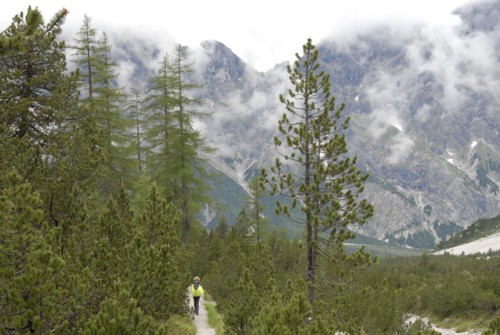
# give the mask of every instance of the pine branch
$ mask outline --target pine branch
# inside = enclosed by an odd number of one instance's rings
[[[30,36],[34,34],[37,29],[43,24],[43,18],[41,12],[36,7],[33,11],[29,6],[28,11],[26,17],[26,36]]]
[[[56,13],[47,25],[45,29],[44,34],[51,32],[58,34],[61,32],[61,27],[64,22],[66,17],[69,12],[66,8],[62,9]]]

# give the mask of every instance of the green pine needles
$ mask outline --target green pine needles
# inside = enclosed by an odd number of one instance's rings
[[[289,78],[293,88],[288,90],[288,98],[280,94],[280,100],[286,110],[278,124],[280,133],[274,140],[279,157],[269,171],[262,170],[263,184],[274,194],[280,194],[288,199],[289,203],[276,202],[276,213],[305,226],[306,233],[308,293],[310,303],[314,304],[318,265],[318,257],[342,260],[348,258],[343,249],[344,241],[355,237],[348,227],[352,225],[363,225],[373,214],[373,207],[365,199],[361,200],[360,196],[364,189],[363,184],[369,176],[361,172],[356,165],[356,158],[347,157],[347,145],[344,131],[349,127],[349,117],[343,117],[344,104],[337,106],[335,97],[331,95],[330,76],[320,69],[319,52],[309,39],[303,47],[303,56],[296,55],[297,59],[292,66],[288,66]]]

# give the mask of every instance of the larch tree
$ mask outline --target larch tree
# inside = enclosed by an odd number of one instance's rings
[[[141,91],[137,89],[131,89],[128,100],[127,108],[128,114],[128,118],[133,121],[133,138],[131,144],[134,149],[134,159],[138,174],[144,172],[145,160],[144,126],[145,124],[144,113],[144,109],[142,105],[141,96]]]
[[[126,95],[123,90],[117,86],[116,82],[118,75],[117,69],[119,64],[111,57],[111,45],[107,35],[104,31],[97,44],[96,54],[100,60],[97,64],[96,78],[95,82],[93,103],[97,113],[97,122],[103,136],[101,146],[105,155],[108,178],[115,181],[104,189],[110,191],[115,191],[119,188],[121,181],[129,181],[133,175],[134,167],[134,148],[130,145],[133,139],[132,127],[134,126],[133,120],[125,118],[126,102]]]
[[[250,196],[248,202],[250,213],[250,220],[251,224],[255,231],[256,242],[260,242],[262,235],[262,230],[263,226],[267,223],[267,219],[263,213],[266,208],[262,204],[265,190],[260,183],[260,178],[256,175],[251,181],[249,185]]]
[[[303,55],[296,54],[296,61],[288,67],[289,78],[293,88],[288,90],[288,97],[280,95],[279,99],[286,109],[278,123],[281,136],[274,136],[274,142],[279,155],[269,172],[262,168],[262,178],[264,185],[269,187],[272,194],[279,194],[291,201],[276,201],[276,213],[305,226],[307,262],[308,300],[314,306],[319,256],[341,260],[349,258],[344,249],[344,242],[355,235],[347,228],[354,225],[363,225],[373,214],[373,207],[365,199],[361,200],[360,196],[364,189],[363,185],[368,176],[360,171],[356,165],[356,157],[352,158],[348,157],[345,131],[349,124],[349,117],[343,117],[344,103],[337,106],[335,97],[331,95],[330,76],[320,69],[319,52],[309,39],[303,47]]]
[[[91,18],[86,15],[75,40],[73,61],[78,68],[82,93],[82,103],[86,112],[93,118],[100,135],[97,142],[97,146],[101,151],[105,160],[104,168],[105,180],[102,186],[104,193],[108,194],[119,189],[121,180],[128,180],[133,169],[133,152],[130,144],[132,140],[131,136],[134,123],[125,117],[126,103],[126,95],[123,90],[116,85],[118,63],[111,57],[111,45],[107,35],[104,31],[98,39],[97,30],[91,26]]]
[[[82,24],[75,40],[76,43],[71,47],[74,51],[73,57],[73,61],[78,68],[80,73],[80,79],[82,86],[84,99],[92,99],[93,97],[94,78],[96,71],[97,65],[99,61],[95,51],[97,47],[98,38],[97,37],[97,31],[91,24],[91,18],[85,14]]]
[[[202,104],[202,100],[194,97],[194,90],[201,86],[188,80],[193,70],[193,65],[188,60],[186,48],[178,44],[173,55],[165,54],[158,75],[154,79],[145,99],[149,115],[148,120],[147,142],[150,143],[148,170],[166,194],[168,199],[179,209],[181,215],[183,243],[187,244],[189,232],[192,223],[195,219],[202,205],[209,201],[205,194],[207,187],[203,180],[207,175],[202,154],[212,150],[204,144],[204,140],[197,130],[193,128],[193,120],[207,115],[193,108]]]
[[[149,144],[148,150],[152,153],[148,156],[148,168],[150,172],[161,185],[167,181],[161,179],[161,175],[160,171],[164,168],[167,160],[166,155],[165,143],[167,143],[173,122],[172,113],[174,105],[173,96],[173,78],[170,72],[171,64],[170,56],[167,52],[163,57],[157,75],[153,78],[149,84],[144,101],[144,106],[147,112],[146,122],[148,127],[146,133],[147,141]]]

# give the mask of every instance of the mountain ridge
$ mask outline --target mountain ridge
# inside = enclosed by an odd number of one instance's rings
[[[454,31],[431,30],[421,27],[402,32],[383,26],[341,45],[328,39],[317,43],[322,69],[331,75],[333,93],[339,103],[346,102],[345,115],[351,116],[351,125],[347,131],[348,154],[358,157],[359,167],[370,174],[364,196],[375,205],[375,216],[357,232],[389,243],[417,248],[432,248],[481,218],[500,214],[500,170],[499,103],[495,93],[500,87],[499,59],[493,55],[500,54],[500,19],[494,17],[496,7],[490,3],[480,3],[457,10],[463,23]],[[289,87],[286,63],[278,64],[267,72],[259,72],[246,64],[223,43],[213,40],[201,42],[199,50],[191,50],[195,69],[192,79],[205,85],[197,94],[207,102],[202,108],[213,116],[194,125],[210,145],[218,150],[206,159],[225,174],[243,190],[248,190],[247,182],[263,167],[268,167],[276,155],[271,137],[277,135],[278,119],[284,111],[278,100],[279,94],[286,94]],[[231,208],[233,214],[241,208]],[[214,222],[204,222],[209,227]]]
[[[374,123],[381,122],[373,111],[380,107],[368,97],[373,94],[371,85],[387,73],[373,72],[373,69],[397,69],[393,71],[409,71],[408,47],[393,42],[385,49],[384,38],[361,37],[364,47],[354,47],[356,60],[349,54],[341,55],[333,46],[319,44],[321,60],[333,78],[333,90],[339,101],[349,101],[347,111],[359,127],[366,127],[367,138],[362,140],[360,129],[351,132],[348,141],[352,153],[359,157],[360,165],[368,170],[376,180],[380,180],[389,185],[394,185],[398,192],[380,190],[377,184],[367,186],[367,191],[372,190],[370,198],[376,205],[376,217],[359,232],[403,245],[431,248],[437,242],[446,239],[480,217],[493,214],[499,211],[498,200],[495,194],[489,191],[496,190],[500,179],[496,169],[498,157],[491,157],[499,141],[491,136],[476,136],[488,134],[483,131],[490,129],[495,134],[497,130],[488,125],[491,116],[479,110],[487,103],[484,96],[470,94],[471,98],[463,101],[463,106],[456,105],[452,110],[442,91],[447,83],[438,81],[437,74],[426,71],[413,71],[416,75],[416,81],[409,81],[406,86],[416,85],[404,105],[397,106],[401,112],[388,115],[394,119],[378,129],[373,127]],[[427,106],[433,106],[438,113],[434,116],[429,115],[420,126],[411,120]],[[431,60],[432,51],[424,42],[424,58]],[[462,157],[452,155],[453,151],[462,152]],[[421,38],[421,33],[417,31],[415,38]],[[411,153],[403,152],[411,146]],[[389,163],[380,157],[392,159]],[[484,147],[493,148],[489,153]],[[374,130],[380,133],[373,136]],[[403,39],[407,44],[408,36]],[[475,104],[473,98],[479,98]],[[473,146],[474,141],[480,145]],[[402,118],[406,114],[409,119]]]

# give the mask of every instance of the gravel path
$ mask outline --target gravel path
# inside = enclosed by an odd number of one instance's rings
[[[216,335],[215,329],[209,326],[208,321],[208,316],[207,312],[205,308],[205,300],[203,296],[200,298],[199,315],[194,315],[194,319],[193,322],[197,329],[197,335]],[[191,290],[189,288],[189,307],[194,308],[193,298],[191,294]]]

